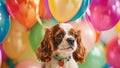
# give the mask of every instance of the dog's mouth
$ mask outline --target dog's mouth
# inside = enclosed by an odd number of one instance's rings
[[[67,50],[72,49],[73,51],[73,47],[69,46],[71,47],[64,48],[60,50]]]

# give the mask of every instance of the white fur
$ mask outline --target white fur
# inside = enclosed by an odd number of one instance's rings
[[[77,64],[73,58],[73,56],[72,55],[75,50],[76,50],[77,46],[77,42],[75,41],[74,44],[73,49],[65,49],[68,48],[70,46],[66,40],[68,38],[73,38],[75,40],[74,38],[75,37],[72,37],[69,33],[70,29],[73,28],[72,25],[68,24],[64,23],[66,24],[63,23],[58,26],[61,27],[63,29],[65,29],[63,30],[67,33],[66,34],[63,39],[61,43],[61,45],[60,43],[58,48],[55,52],[54,51],[52,56],[54,56],[56,54],[63,58],[67,58],[67,57],[71,56],[71,57],[70,61],[66,62],[63,67],[60,67],[58,64],[58,60],[56,60],[52,57],[52,60],[48,62],[45,63],[45,68],[78,68]]]

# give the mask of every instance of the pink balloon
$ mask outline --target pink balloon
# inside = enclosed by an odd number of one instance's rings
[[[0,66],[1,68],[2,59],[1,48],[0,51]]]
[[[81,34],[83,45],[86,47],[87,51],[90,51],[94,44],[95,44],[96,36],[95,30],[89,25],[91,24],[88,24],[86,20],[81,20],[80,19],[79,24],[75,24],[79,27],[76,28],[79,28],[81,30]],[[73,25],[73,24],[72,23],[72,25]]]
[[[120,43],[118,43],[118,37],[114,37],[114,38],[109,41],[108,41],[106,45],[108,46],[106,46],[107,52],[107,60],[110,65],[114,67],[112,68],[120,68]],[[120,39],[119,40],[120,42]]]
[[[92,0],[91,5],[90,5],[88,10],[87,11],[87,15],[86,13],[87,20],[89,20],[94,27],[96,29],[101,31],[110,29],[111,28],[115,25],[116,25],[120,18],[120,0]]]
[[[27,60],[22,62],[21,62],[15,67],[18,68],[42,68],[40,64],[32,60]]]
[[[7,54],[6,56],[5,52],[3,48],[3,46],[4,45],[0,44],[0,48],[2,56],[3,61],[4,60],[7,59]]]

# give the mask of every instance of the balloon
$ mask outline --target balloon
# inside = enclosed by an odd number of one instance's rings
[[[45,5],[44,0],[40,0],[39,9],[39,14],[41,18],[46,19],[52,18],[52,15],[51,14],[47,9]]]
[[[33,50],[31,46],[29,45],[27,48],[27,49],[23,55],[16,60],[19,62],[30,59],[35,61],[38,62],[38,60],[36,56],[36,54]]]
[[[102,31],[101,34],[100,40],[104,43],[108,42],[109,40],[110,39],[115,36],[117,35],[117,33],[114,28],[104,31]]]
[[[7,37],[3,43],[3,47],[5,52],[7,56],[13,59],[17,59],[19,57],[23,54],[25,53],[23,52],[27,49],[27,45],[29,44],[28,40],[29,42],[28,37],[28,33],[24,27],[14,20],[12,18],[11,23],[11,28],[9,33]]]
[[[94,45],[99,46],[100,49],[101,47],[102,52],[104,56],[103,55],[104,59],[104,62],[106,62],[106,48],[104,44],[105,43],[99,42],[98,42]]]
[[[115,68],[120,68],[120,63],[119,65],[120,61],[120,57],[119,59],[120,55],[120,42],[119,44],[120,39],[117,38],[119,37],[115,37],[111,39],[107,42],[106,46],[107,52],[107,60],[109,64]]]
[[[114,67],[109,67],[111,66],[107,63],[101,68],[112,68]]]
[[[103,51],[104,53],[103,49],[102,49],[98,46],[94,46],[88,54],[86,58],[86,62],[82,64],[79,64],[79,68],[102,68],[102,66],[103,66],[105,62],[104,61],[104,55]]]
[[[4,1],[6,0],[0,0],[1,1],[5,2]]]
[[[50,11],[48,3],[48,0],[44,0],[44,4],[46,9],[49,14],[53,17]]]
[[[44,28],[38,23],[37,23],[31,28],[29,37],[31,45],[34,51],[36,52],[36,51],[39,46],[41,41],[42,41],[44,34]]]
[[[6,60],[7,58],[7,57],[3,48],[3,46],[4,45],[0,44],[0,48],[2,55],[2,60]]]
[[[39,0],[6,0],[6,4],[8,11],[12,17],[18,21],[20,22],[18,23],[20,23],[26,27],[26,28],[30,29],[36,22],[37,21],[36,16],[36,3],[35,2]]]
[[[2,61],[2,57],[1,48],[0,50],[0,68],[1,66]]]
[[[6,6],[5,5],[1,0],[0,3],[0,43],[2,43],[2,42],[5,38],[9,31],[10,27],[10,22],[7,10],[6,11]]]
[[[74,21],[80,17],[85,13],[88,6],[90,2],[90,0],[82,0],[82,4],[78,12],[77,13],[70,21]]]
[[[36,62],[32,60],[26,60],[24,61],[19,63],[16,67],[17,68],[43,68],[40,66],[41,65]]]
[[[115,27],[116,31],[119,32],[120,32],[120,20],[117,25]]]
[[[120,4],[119,6],[120,0],[92,0],[91,5],[90,5],[86,15],[87,15],[86,18],[87,16],[87,20],[91,21],[90,22],[94,27],[96,29],[100,31],[108,30],[109,29],[113,27],[114,25],[115,27],[115,23],[116,25],[120,18],[120,11],[119,13]]]
[[[83,0],[48,0],[48,4],[51,12],[55,19],[59,22],[65,22],[71,19],[78,11],[81,6]]]
[[[88,24],[86,20],[81,20],[83,21],[79,22],[81,24],[77,24],[78,27],[81,31],[81,36],[83,44],[83,46],[84,44],[87,49],[88,52],[91,48],[92,48],[95,43],[96,37],[95,30]]]

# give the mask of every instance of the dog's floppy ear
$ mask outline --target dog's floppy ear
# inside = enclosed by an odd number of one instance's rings
[[[47,62],[51,60],[53,49],[53,44],[51,38],[51,29],[50,28],[46,28],[46,29],[43,41],[42,41],[40,46],[37,51],[37,58],[42,61],[45,62]]]
[[[77,37],[77,45],[78,43],[77,49],[73,54],[73,58],[74,58],[76,62],[80,62],[81,63],[85,62],[86,53],[86,49],[83,45],[81,40],[81,36],[80,33],[81,33],[79,29],[77,32],[78,36]]]

